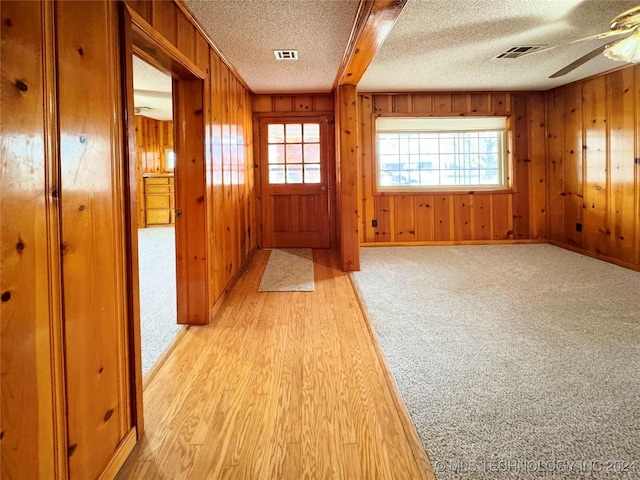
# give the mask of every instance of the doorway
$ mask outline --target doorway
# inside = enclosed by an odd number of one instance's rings
[[[133,54],[133,84],[136,164],[137,174],[138,232],[138,255],[142,372],[146,380],[175,340],[181,329],[177,322],[176,288],[175,213],[175,185],[174,180],[175,160],[174,145],[172,77]]]
[[[263,196],[262,209],[262,235],[264,248],[329,248],[331,243],[328,154],[329,150],[328,116],[309,117],[263,118],[260,124],[261,180]]]
[[[207,204],[206,200],[204,122],[204,80],[207,74],[168,43],[148,23],[121,3],[123,92],[126,98],[126,106],[124,118],[126,136],[124,140],[127,153],[128,191],[126,198],[128,218],[128,279],[129,289],[128,306],[130,322],[130,363],[133,374],[132,393],[138,437],[144,432],[143,399],[143,373],[141,347],[140,299],[138,286],[140,281],[139,266],[138,220],[139,214],[138,200],[143,191],[137,182],[135,136],[135,111],[133,89],[133,55],[171,76],[171,98],[173,113],[173,151],[174,155],[173,208],[167,209],[175,229],[176,320],[178,324],[199,325],[209,323],[207,270],[209,266],[207,252]],[[144,206],[147,221],[149,221],[149,203]],[[155,211],[155,220],[166,217]],[[157,211],[167,206],[156,203]],[[170,162],[171,155],[167,155],[163,161]]]

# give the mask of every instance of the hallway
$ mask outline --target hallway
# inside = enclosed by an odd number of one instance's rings
[[[117,479],[302,479],[324,478],[363,479],[434,479],[429,463],[411,424],[396,402],[395,392],[371,336],[347,274],[340,271],[336,254],[329,250],[314,250],[316,291],[312,292],[276,293],[258,293],[258,285],[268,258],[268,251],[257,251],[212,323],[203,327],[190,327],[144,391],[146,432],[118,475]]]

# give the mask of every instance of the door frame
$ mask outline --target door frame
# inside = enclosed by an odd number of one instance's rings
[[[183,212],[179,222],[176,218],[176,291],[179,323],[190,324],[207,324],[209,319],[206,240],[207,222],[205,151],[204,86],[207,73],[198,67],[160,34],[131,7],[121,1],[120,8],[122,78],[122,88],[124,108],[124,151],[126,178],[125,195],[128,290],[127,306],[129,321],[129,362],[131,370],[131,380],[133,421],[139,439],[144,431],[143,404],[143,382],[141,352],[141,337],[137,232],[138,226],[135,131],[134,117],[132,56],[134,54],[173,77],[174,119],[174,150],[176,154],[176,167],[174,171],[175,207]],[[189,188],[181,188],[180,183],[189,182]]]
[[[256,186],[256,197],[258,205],[256,209],[257,223],[260,227],[257,232],[257,245],[261,248],[265,248],[262,226],[264,222],[263,216],[264,198],[265,189],[263,183],[263,156],[267,153],[262,151],[262,124],[267,123],[283,123],[299,121],[314,121],[314,119],[326,121],[326,138],[321,140],[321,148],[325,148],[327,164],[326,166],[329,216],[329,228],[330,248],[337,248],[336,213],[336,187],[335,142],[335,124],[333,112],[317,111],[309,111],[307,112],[282,112],[260,113],[254,114],[254,138],[258,139],[254,143],[255,173],[257,177]]]

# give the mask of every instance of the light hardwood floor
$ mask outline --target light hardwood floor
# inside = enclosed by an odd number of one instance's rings
[[[329,250],[315,250],[314,255],[316,290],[312,292],[258,293],[258,286],[269,255],[269,251],[258,251],[211,324],[203,327],[191,327],[144,391],[146,432],[118,475],[118,479],[314,479],[434,479],[430,463],[396,395],[393,384],[363,315],[348,276],[339,270],[337,256]]]

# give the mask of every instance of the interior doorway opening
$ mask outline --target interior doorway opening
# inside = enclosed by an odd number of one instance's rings
[[[173,344],[182,327],[177,324],[175,222],[175,183],[174,178],[175,166],[172,77],[133,54],[133,86],[136,164],[138,239],[138,256],[142,373],[147,380]]]

